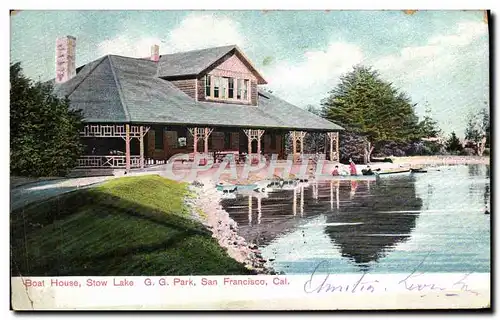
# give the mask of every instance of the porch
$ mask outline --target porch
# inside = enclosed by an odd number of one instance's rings
[[[218,162],[222,161],[226,156],[233,156],[236,162],[243,162],[250,157],[258,155],[267,155],[276,154],[279,159],[285,159],[288,155],[285,150],[286,137],[289,132],[292,141],[291,152],[294,162],[298,160],[304,151],[304,142],[308,132],[276,128],[259,129],[235,127],[201,127],[174,125],[141,125],[119,124],[87,124],[80,134],[86,147],[85,155],[79,159],[77,168],[81,169],[90,168],[121,168],[126,170],[164,164],[176,154],[189,154],[189,160],[193,160],[196,154],[204,154]],[[338,131],[324,132],[326,141],[324,151],[327,160],[338,161]]]

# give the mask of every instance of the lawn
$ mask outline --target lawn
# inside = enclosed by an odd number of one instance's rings
[[[247,274],[251,273],[243,265],[230,258],[206,229],[198,222],[191,218],[183,199],[190,195],[186,184],[176,182],[157,176],[150,175],[115,179],[97,187],[73,192],[16,210],[11,213],[11,276],[55,276],[182,275],[208,275]]]

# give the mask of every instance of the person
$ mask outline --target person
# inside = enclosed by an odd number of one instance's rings
[[[340,175],[338,165],[336,165],[334,170],[332,171],[332,175],[335,176],[336,176]]]
[[[352,175],[357,175],[357,171],[356,166],[352,159],[351,158],[349,159],[350,173]]]
[[[363,175],[372,175],[374,174],[369,165],[368,164],[367,168],[362,170]]]

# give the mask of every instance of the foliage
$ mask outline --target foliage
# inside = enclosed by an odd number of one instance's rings
[[[339,84],[330,92],[328,97],[322,101],[322,115],[327,119],[343,126],[349,131],[365,136],[373,144],[382,141],[399,141],[408,142],[422,137],[421,129],[411,101],[407,94],[394,87],[392,83],[382,80],[378,72],[369,67],[358,65],[350,72],[341,76]]]
[[[446,142],[446,150],[449,152],[459,152],[463,150],[463,149],[462,145],[455,132],[452,132],[449,138]]]
[[[437,123],[431,116],[431,110],[428,102],[426,102],[426,106],[425,115],[422,121],[420,121],[419,126],[421,131],[421,135],[426,138],[436,138],[442,133]]]
[[[184,200],[188,193],[187,185],[157,176],[148,175],[115,179],[100,186],[65,194],[47,201],[19,209],[11,213],[11,246],[12,250],[11,269],[13,275],[38,276],[144,276],[248,274],[252,272],[226,254],[208,230],[199,222],[192,219],[191,213]]]
[[[366,151],[366,147],[368,142],[365,136],[359,134],[354,132],[348,131],[341,131],[339,135],[339,146],[340,162],[347,163],[350,158],[356,163],[363,163],[365,159]]]
[[[76,165],[77,159],[83,151],[83,147],[80,142],[79,132],[81,127],[82,116],[80,112],[69,110],[69,99],[60,99],[53,94],[53,89],[51,85],[38,82],[34,83],[28,78],[23,75],[20,63],[10,64],[10,136],[10,167],[12,175],[33,176],[57,176],[64,175]]]
[[[304,152],[309,154],[313,154],[317,153],[326,154],[326,147],[325,142],[327,142],[326,138],[325,133],[315,132],[308,132],[304,139]],[[308,105],[306,110],[316,115],[321,116],[321,110],[311,105]]]
[[[475,144],[474,148],[479,154],[483,153],[485,147],[490,147],[490,119],[488,110],[485,107],[476,114],[469,114],[469,118],[465,132],[465,138]],[[480,149],[479,146],[482,142],[486,143]]]

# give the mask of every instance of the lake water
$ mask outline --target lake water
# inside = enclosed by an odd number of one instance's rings
[[[484,214],[485,208],[490,209],[490,167],[485,165],[431,167],[428,173],[411,174],[405,177],[384,178],[377,181],[344,181],[312,183],[300,186],[295,190],[271,192],[267,197],[261,198],[238,195],[236,199],[224,199],[221,204],[239,226],[239,233],[249,241],[258,244],[264,257],[276,271],[292,274],[309,274],[321,263],[319,270],[334,273],[405,273],[420,265],[418,270],[424,272],[490,272],[490,215]]]

